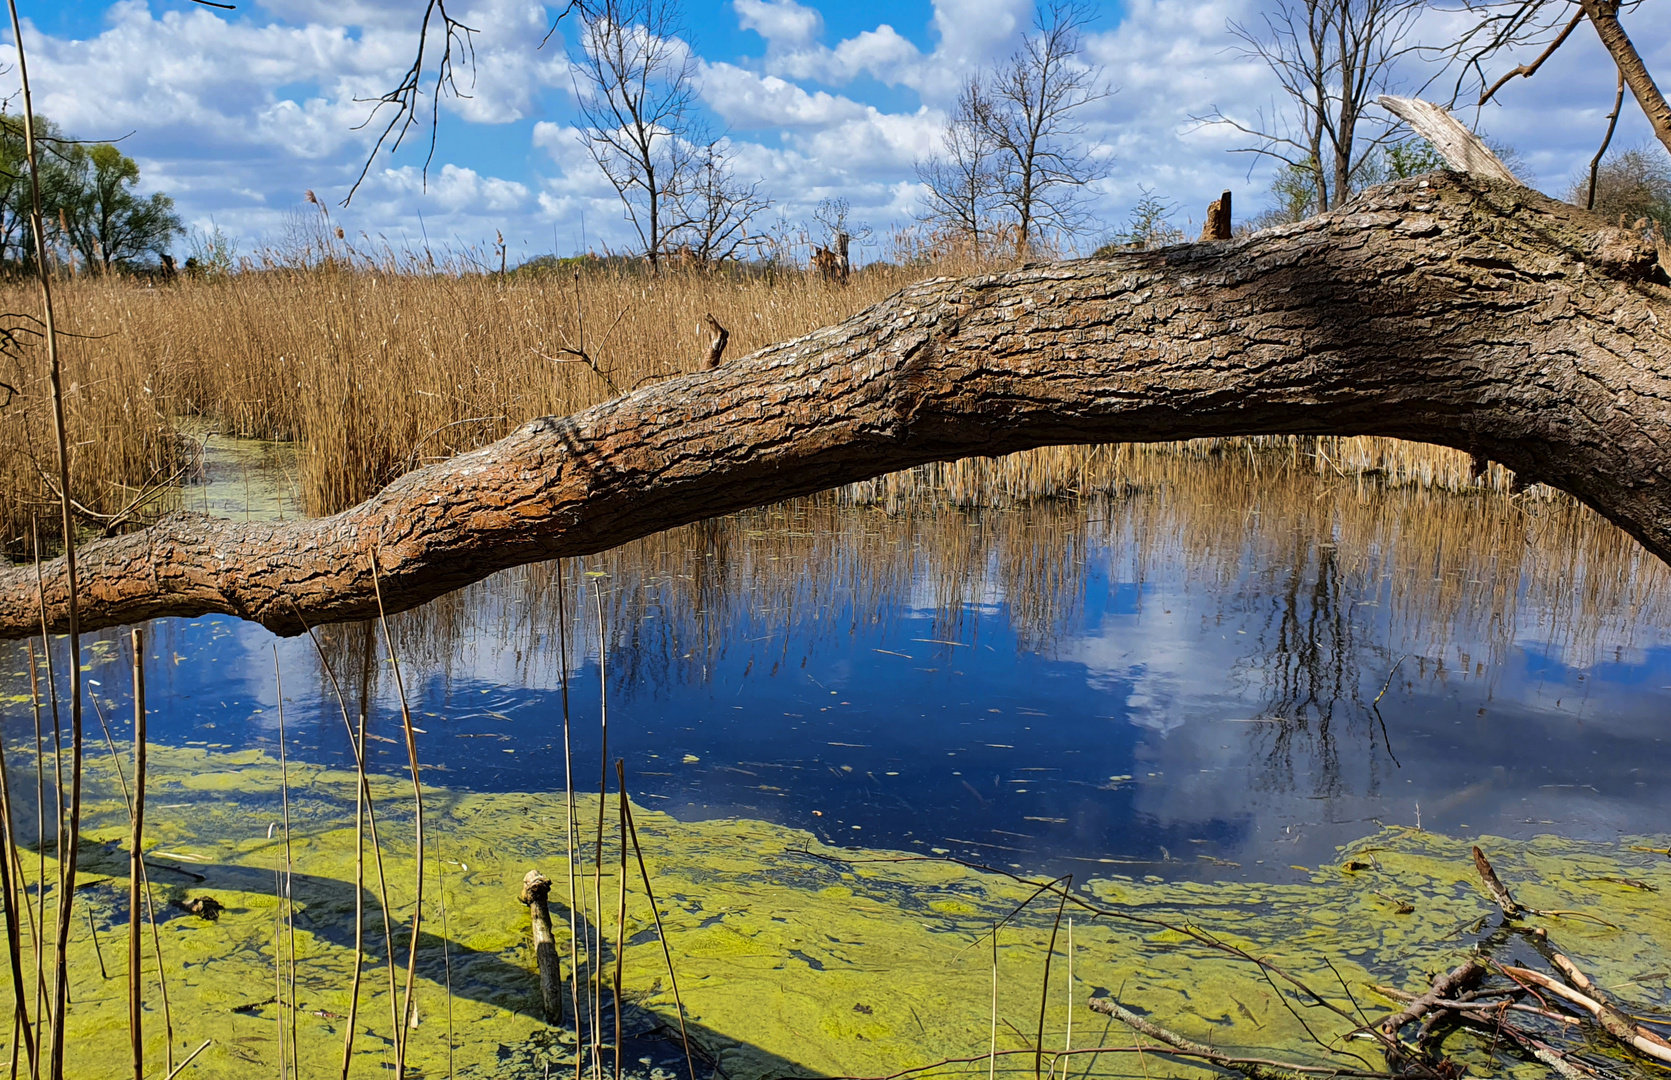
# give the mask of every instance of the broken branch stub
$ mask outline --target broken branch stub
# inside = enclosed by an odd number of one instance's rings
[[[1443,107],[1420,99],[1383,95],[1377,98],[1379,104],[1407,123],[1413,132],[1429,141],[1450,168],[1474,175],[1518,185],[1520,181],[1483,142]]]
[[[1200,238],[1201,242],[1231,239],[1233,234],[1231,209],[1232,201],[1232,192],[1226,189],[1220,198],[1209,204],[1203,229]]]
[[[730,334],[711,313],[706,313],[703,324],[710,336],[710,341],[704,360],[704,370],[713,370],[720,365]]]
[[[511,566],[605,550],[653,532],[933,462],[1057,445],[1271,434],[1385,436],[1451,446],[1575,495],[1671,562],[1671,288],[1651,243],[1527,188],[1444,171],[1371,189],[1340,209],[1237,240],[1026,267],[1006,273],[922,281],[837,325],[683,377],[656,382],[569,417],[533,419],[500,441],[403,476],[363,504],[328,518],[277,523],[172,515],[143,530],[78,547],[81,622],[88,631],[163,616],[235,615],[288,635],[322,623],[366,619],[379,612],[369,556],[377,554],[385,610],[401,612]],[[43,620],[32,566],[0,568],[0,639],[38,634]],[[67,573],[61,560],[42,564],[46,624],[67,625]]]

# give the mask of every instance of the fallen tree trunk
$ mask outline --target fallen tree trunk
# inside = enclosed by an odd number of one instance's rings
[[[402,477],[365,503],[329,518],[273,525],[175,515],[145,530],[79,548],[82,628],[93,629],[155,617],[229,613],[291,635],[312,624],[374,616],[373,553],[388,611],[404,610],[509,566],[600,551],[659,530],[929,462],[1053,445],[1279,433],[1391,436],[1453,446],[1574,494],[1671,562],[1671,323],[1671,282],[1642,238],[1522,187],[1451,172],[1375,188],[1341,210],[1247,237],[964,279],[927,280],[840,324],[709,370],[646,387],[569,417],[536,419],[497,443]],[[40,631],[33,567],[0,570],[0,637]],[[65,625],[66,583],[61,561],[45,566],[47,623]]]

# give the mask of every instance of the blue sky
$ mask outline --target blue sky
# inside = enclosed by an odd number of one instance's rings
[[[182,0],[57,3],[23,0],[37,107],[79,137],[117,138],[141,164],[145,186],[170,192],[191,228],[222,227],[246,249],[284,240],[311,189],[332,205],[346,193],[370,147],[362,98],[390,87],[410,60],[420,0],[269,0],[222,13]],[[759,180],[785,222],[806,222],[820,198],[842,195],[879,233],[909,222],[920,198],[911,162],[930,153],[961,78],[1013,50],[1031,13],[1031,0],[811,0],[711,0],[684,6],[706,114],[729,136],[742,175]],[[420,172],[427,139],[393,157],[379,157],[355,202],[332,217],[351,231],[402,245],[482,245],[502,230],[514,260],[540,253],[628,243],[631,233],[613,196],[577,141],[565,26],[540,50],[552,11],[530,0],[453,0],[456,13],[479,28],[477,80],[468,100],[447,100],[427,185]],[[1083,51],[1117,93],[1085,110],[1087,138],[1110,162],[1109,176],[1092,192],[1092,209],[1107,227],[1118,226],[1145,186],[1178,205],[1182,225],[1227,186],[1236,192],[1238,215],[1263,206],[1270,172],[1234,151],[1238,136],[1191,120],[1216,106],[1243,117],[1273,104],[1275,87],[1267,71],[1236,52],[1225,23],[1256,19],[1269,0],[1128,0],[1100,5]],[[1614,87],[1610,66],[1592,31],[1584,28],[1533,81],[1517,81],[1483,117],[1483,129],[1516,148],[1540,187],[1559,192],[1594,151]],[[1626,15],[1627,25],[1657,72],[1671,71],[1671,11],[1645,4]],[[1646,142],[1649,128],[1629,99],[1616,146]],[[1423,33],[1438,40],[1455,24],[1441,11],[1423,19]],[[886,255],[880,243],[861,257]]]

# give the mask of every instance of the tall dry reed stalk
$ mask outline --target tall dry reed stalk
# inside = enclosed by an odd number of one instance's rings
[[[133,660],[134,731],[133,735],[134,789],[131,812],[128,957],[129,1022],[134,1080],[145,1080],[142,1007],[143,989],[141,969],[142,943],[140,928],[144,876],[143,863],[144,801],[147,769],[146,720],[143,631],[135,626],[130,632]]]
[[[379,619],[394,676],[402,720],[405,745],[408,755],[413,798],[414,828],[415,894],[400,1020],[395,1030],[396,1080],[405,1080],[405,1067],[408,1037],[414,1016],[415,973],[422,920],[425,854],[424,831],[424,811],[415,731],[395,643],[390,634],[381,596],[377,554],[374,548],[370,559],[379,612]]]
[[[51,1080],[62,1080],[65,1054],[65,1014],[68,1003],[68,949],[81,828],[83,747],[81,668],[76,566],[68,442],[58,330],[50,273],[44,259],[36,258],[47,353],[47,380],[56,448],[56,487],[65,554],[67,589],[67,625],[70,659],[72,738],[72,779],[69,827],[69,859],[63,866],[54,957],[55,974],[51,1048]],[[24,122],[25,161],[30,195],[30,228],[37,254],[47,250],[41,214],[41,196],[32,97],[20,19],[15,0],[8,3],[17,57]]]
[[[32,1076],[38,1072],[37,1055],[34,1033],[28,1014],[24,988],[24,962],[22,952],[19,900],[27,906],[26,887],[22,881],[21,863],[17,850],[8,767],[4,749],[4,740],[0,738],[0,827],[4,830],[3,847],[0,851],[0,895],[3,899],[6,928],[6,944],[10,965],[14,998],[14,1014],[12,1075],[16,1076],[16,1050],[18,1033],[22,1034]],[[14,877],[14,865],[18,872]]]
[[[362,623],[367,632],[361,636],[362,662],[358,729],[351,723],[342,686],[322,644],[312,627],[306,628],[324,673],[330,682],[355,759],[356,779],[356,818],[354,959],[349,994],[349,1012],[345,1029],[341,1076],[347,1080],[351,1069],[364,961],[364,898],[365,884],[364,839],[368,824],[375,859],[383,924],[392,1024],[399,1026],[390,910],[374,804],[371,797],[365,755],[372,666],[375,660],[375,638]]]
[[[130,927],[129,986],[130,1024],[138,1007],[142,978],[139,961],[136,957],[134,937],[138,928],[138,898],[143,897],[143,908],[148,918],[165,1024],[166,1068],[171,1074],[174,1070],[172,1014],[153,894],[141,848],[144,781],[146,769],[145,755],[139,749],[144,746],[144,689],[141,671],[136,670],[135,682],[136,736],[136,779],[134,789],[130,791],[113,736],[95,696],[90,699],[94,705],[130,823],[132,851],[130,855]],[[137,670],[142,661],[142,632],[135,628],[131,631]],[[136,1061],[142,1062],[138,1040],[134,1037]]]

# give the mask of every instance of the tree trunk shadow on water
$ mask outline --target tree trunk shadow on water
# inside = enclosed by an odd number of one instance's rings
[[[417,976],[454,994],[545,1023],[532,947],[527,943],[527,909],[505,885],[505,921],[524,941],[515,951],[526,956],[515,963],[503,952],[484,951],[446,939],[429,928],[420,931]],[[322,986],[317,974],[300,982],[296,1008],[324,1022],[339,1039],[343,1017],[321,1007],[327,994],[346,989],[354,943],[354,882],[296,872],[291,879],[296,928],[331,948],[332,976],[341,975],[341,985]],[[670,1009],[652,1010],[645,1001],[664,993],[665,969],[646,990],[624,991],[621,1015],[623,1077],[681,1080],[689,1076],[676,1017]],[[187,867],[148,859],[159,924],[205,921],[186,906],[195,897],[273,893],[272,870],[261,866],[194,862]],[[498,1077],[546,1077],[574,1067],[574,1016],[582,1014],[585,1043],[590,1044],[589,1001],[572,1002],[564,948],[558,950],[564,958],[564,1018],[523,1041],[498,1044]],[[127,925],[127,853],[117,841],[83,845],[81,864],[87,874],[108,877],[77,889],[79,903],[90,912],[99,938],[114,942]],[[821,1075],[791,1060],[691,1021],[685,1017],[698,1080],[723,1080],[728,1075],[719,1060],[742,1051],[749,1057],[752,1071],[776,1077]],[[615,1013],[610,982],[617,956],[606,926],[600,970],[604,988],[600,1031],[603,1075],[613,1076]],[[367,913],[363,964],[369,977],[386,964],[377,898],[370,887],[361,896]],[[228,1024],[235,1014],[260,1015],[274,1004],[271,979],[249,987],[248,1001],[226,1009]],[[362,1000],[359,1044],[369,1048],[394,1044],[372,1021]],[[397,918],[391,929],[398,965],[403,964],[408,923]],[[453,1042],[497,1039],[479,1023],[456,1031]],[[569,912],[555,897],[551,902],[554,927],[567,927]],[[652,926],[627,939],[628,946],[655,942],[656,930]],[[177,1015],[194,1009],[191,993],[175,990]],[[444,1022],[432,1003],[418,1021],[426,1027]],[[228,953],[245,948],[246,942],[228,941]],[[223,913],[236,916],[247,912],[229,904]],[[577,919],[583,935],[598,930]],[[589,997],[585,975],[579,982],[583,997]],[[409,1065],[411,1078],[426,1075]],[[425,927],[439,925],[426,916]]]

